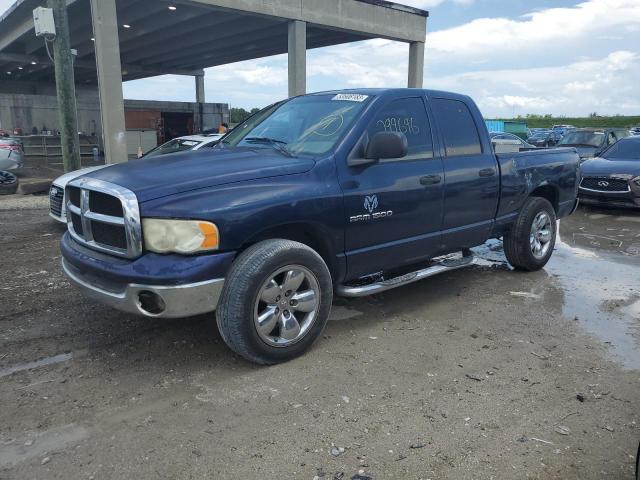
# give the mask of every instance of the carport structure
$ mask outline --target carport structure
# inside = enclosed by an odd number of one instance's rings
[[[284,53],[288,53],[288,83],[290,96],[306,93],[306,50],[375,38],[382,38],[409,43],[408,87],[422,87],[427,12],[407,6],[379,0],[67,0],[72,49],[76,49],[75,76],[77,85],[97,85],[99,89],[104,142],[108,163],[127,158],[126,152],[122,81],[167,74],[195,76],[196,102],[204,102],[204,68]],[[47,56],[42,39],[35,37],[31,11],[46,0],[18,0],[0,19],[0,80],[39,83],[54,83],[53,65]]]

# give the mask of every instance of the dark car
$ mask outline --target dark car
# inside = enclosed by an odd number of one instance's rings
[[[629,137],[618,142],[611,146],[598,157],[585,161],[581,166],[582,178],[579,190],[579,196],[581,203],[640,208],[640,137]]]
[[[555,146],[562,139],[562,135],[560,133],[549,130],[547,131],[537,132],[527,139],[527,143],[528,143],[536,147],[548,147]]]
[[[578,153],[581,158],[589,158],[596,157],[607,148],[622,139],[630,136],[629,130],[625,129],[605,129],[583,128],[573,130],[567,133],[558,144],[559,147],[575,147]]]
[[[637,454],[636,455],[636,480],[640,480],[640,445],[639,445]]]
[[[484,244],[489,238],[502,238],[507,261],[520,270],[541,270],[553,254],[558,220],[571,214],[576,207],[580,160],[574,149],[535,150],[495,155],[480,111],[469,97],[452,93],[412,89],[367,89],[329,92],[299,96],[260,111],[222,139],[215,148],[142,159],[98,170],[71,181],[66,188],[68,231],[61,240],[62,265],[69,278],[89,296],[121,310],[151,317],[184,317],[216,311],[216,321],[224,342],[242,357],[258,363],[278,363],[302,354],[320,335],[327,322],[334,295],[357,297],[378,293],[474,263],[471,247]]]
[[[636,455],[636,480],[640,480],[640,444]]]

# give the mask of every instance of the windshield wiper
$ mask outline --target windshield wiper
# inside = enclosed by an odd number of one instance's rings
[[[244,140],[250,143],[266,144],[270,145],[283,154],[288,157],[294,157],[294,155],[290,152],[286,146],[287,142],[280,140],[267,137],[249,137]]]

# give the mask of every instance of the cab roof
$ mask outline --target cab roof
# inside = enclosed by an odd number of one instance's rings
[[[466,95],[452,92],[426,89],[406,88],[359,88],[357,89],[329,90],[329,91],[316,92],[306,95],[326,95],[349,94],[356,94],[374,96],[381,96],[405,94],[422,94],[431,97],[448,98],[462,100],[470,100],[470,97]]]

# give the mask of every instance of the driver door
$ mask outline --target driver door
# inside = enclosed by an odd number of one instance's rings
[[[369,139],[377,132],[391,131],[404,133],[408,141],[408,155],[402,158],[381,160],[376,163],[354,167],[348,166],[346,160],[339,163],[339,177],[344,196],[346,222],[345,233],[345,246],[347,265],[347,278],[351,279],[416,262],[431,257],[439,248],[443,209],[443,190],[444,176],[441,158],[434,155],[432,134],[429,117],[423,97],[392,98],[375,113],[366,130]]]

